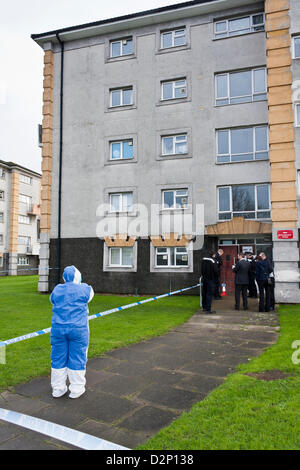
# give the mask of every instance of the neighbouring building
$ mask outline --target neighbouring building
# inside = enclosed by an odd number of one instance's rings
[[[33,35],[31,36],[44,51],[44,77],[42,146],[42,173],[40,291],[49,291],[60,280],[63,267],[72,263],[80,269],[85,279],[99,292],[134,293],[162,293],[198,282],[202,256],[208,248],[224,248],[223,279],[232,290],[233,275],[231,267],[239,251],[265,252],[274,261],[276,282],[276,301],[281,302],[300,302],[299,245],[300,97],[300,9],[298,0],[197,0],[125,16]],[[127,215],[133,225],[142,220],[138,204],[143,204],[162,225],[162,229],[135,235],[122,225],[122,216]],[[174,227],[165,231],[163,219],[182,214],[194,222],[200,206],[204,207],[204,246],[201,242],[201,220],[196,228],[179,233]],[[99,232],[99,219],[104,204],[106,220],[117,216],[119,225],[108,237]]]
[[[34,274],[38,273],[39,260],[40,236],[40,205],[41,175],[29,169],[23,167],[13,162],[7,162],[0,159],[0,275]],[[35,273],[32,268],[36,269]]]

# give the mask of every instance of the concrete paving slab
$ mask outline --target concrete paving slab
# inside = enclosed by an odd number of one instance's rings
[[[131,430],[147,432],[149,433],[149,437],[156,432],[162,428],[168,425],[175,419],[178,417],[179,413],[177,413],[152,406],[145,406],[137,411],[129,417],[120,422],[118,426]]]

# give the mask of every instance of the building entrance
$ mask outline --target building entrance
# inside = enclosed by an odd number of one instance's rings
[[[219,248],[223,250],[224,253],[222,257],[223,265],[222,263],[220,282],[222,283],[226,282],[226,292],[229,294],[234,294],[235,288],[235,275],[231,268],[237,261],[238,252],[239,253],[251,252],[254,256],[263,251],[271,262],[272,260],[272,242],[270,237],[261,237],[257,236],[256,238],[246,239],[247,238],[235,239],[219,238]]]

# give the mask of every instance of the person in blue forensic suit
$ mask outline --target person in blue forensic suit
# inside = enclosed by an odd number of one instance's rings
[[[69,381],[70,398],[79,398],[85,391],[85,387],[86,381],[85,377],[88,347],[89,343],[88,311],[88,304],[92,299],[94,295],[93,287],[81,282],[81,274],[77,268],[73,266],[69,266],[65,268],[63,275],[64,284],[58,284],[54,289],[50,297],[53,308],[51,335],[51,376],[52,396],[56,398],[63,396],[67,391],[67,377]]]

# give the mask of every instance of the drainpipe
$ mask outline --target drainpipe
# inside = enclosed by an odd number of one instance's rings
[[[64,42],[60,40],[59,33],[56,33],[57,40],[60,44],[61,48],[61,63],[60,86],[60,113],[59,136],[59,163],[58,186],[58,229],[57,252],[57,283],[59,283],[61,279],[61,207],[62,173],[62,167],[63,145],[63,85],[64,63]]]

